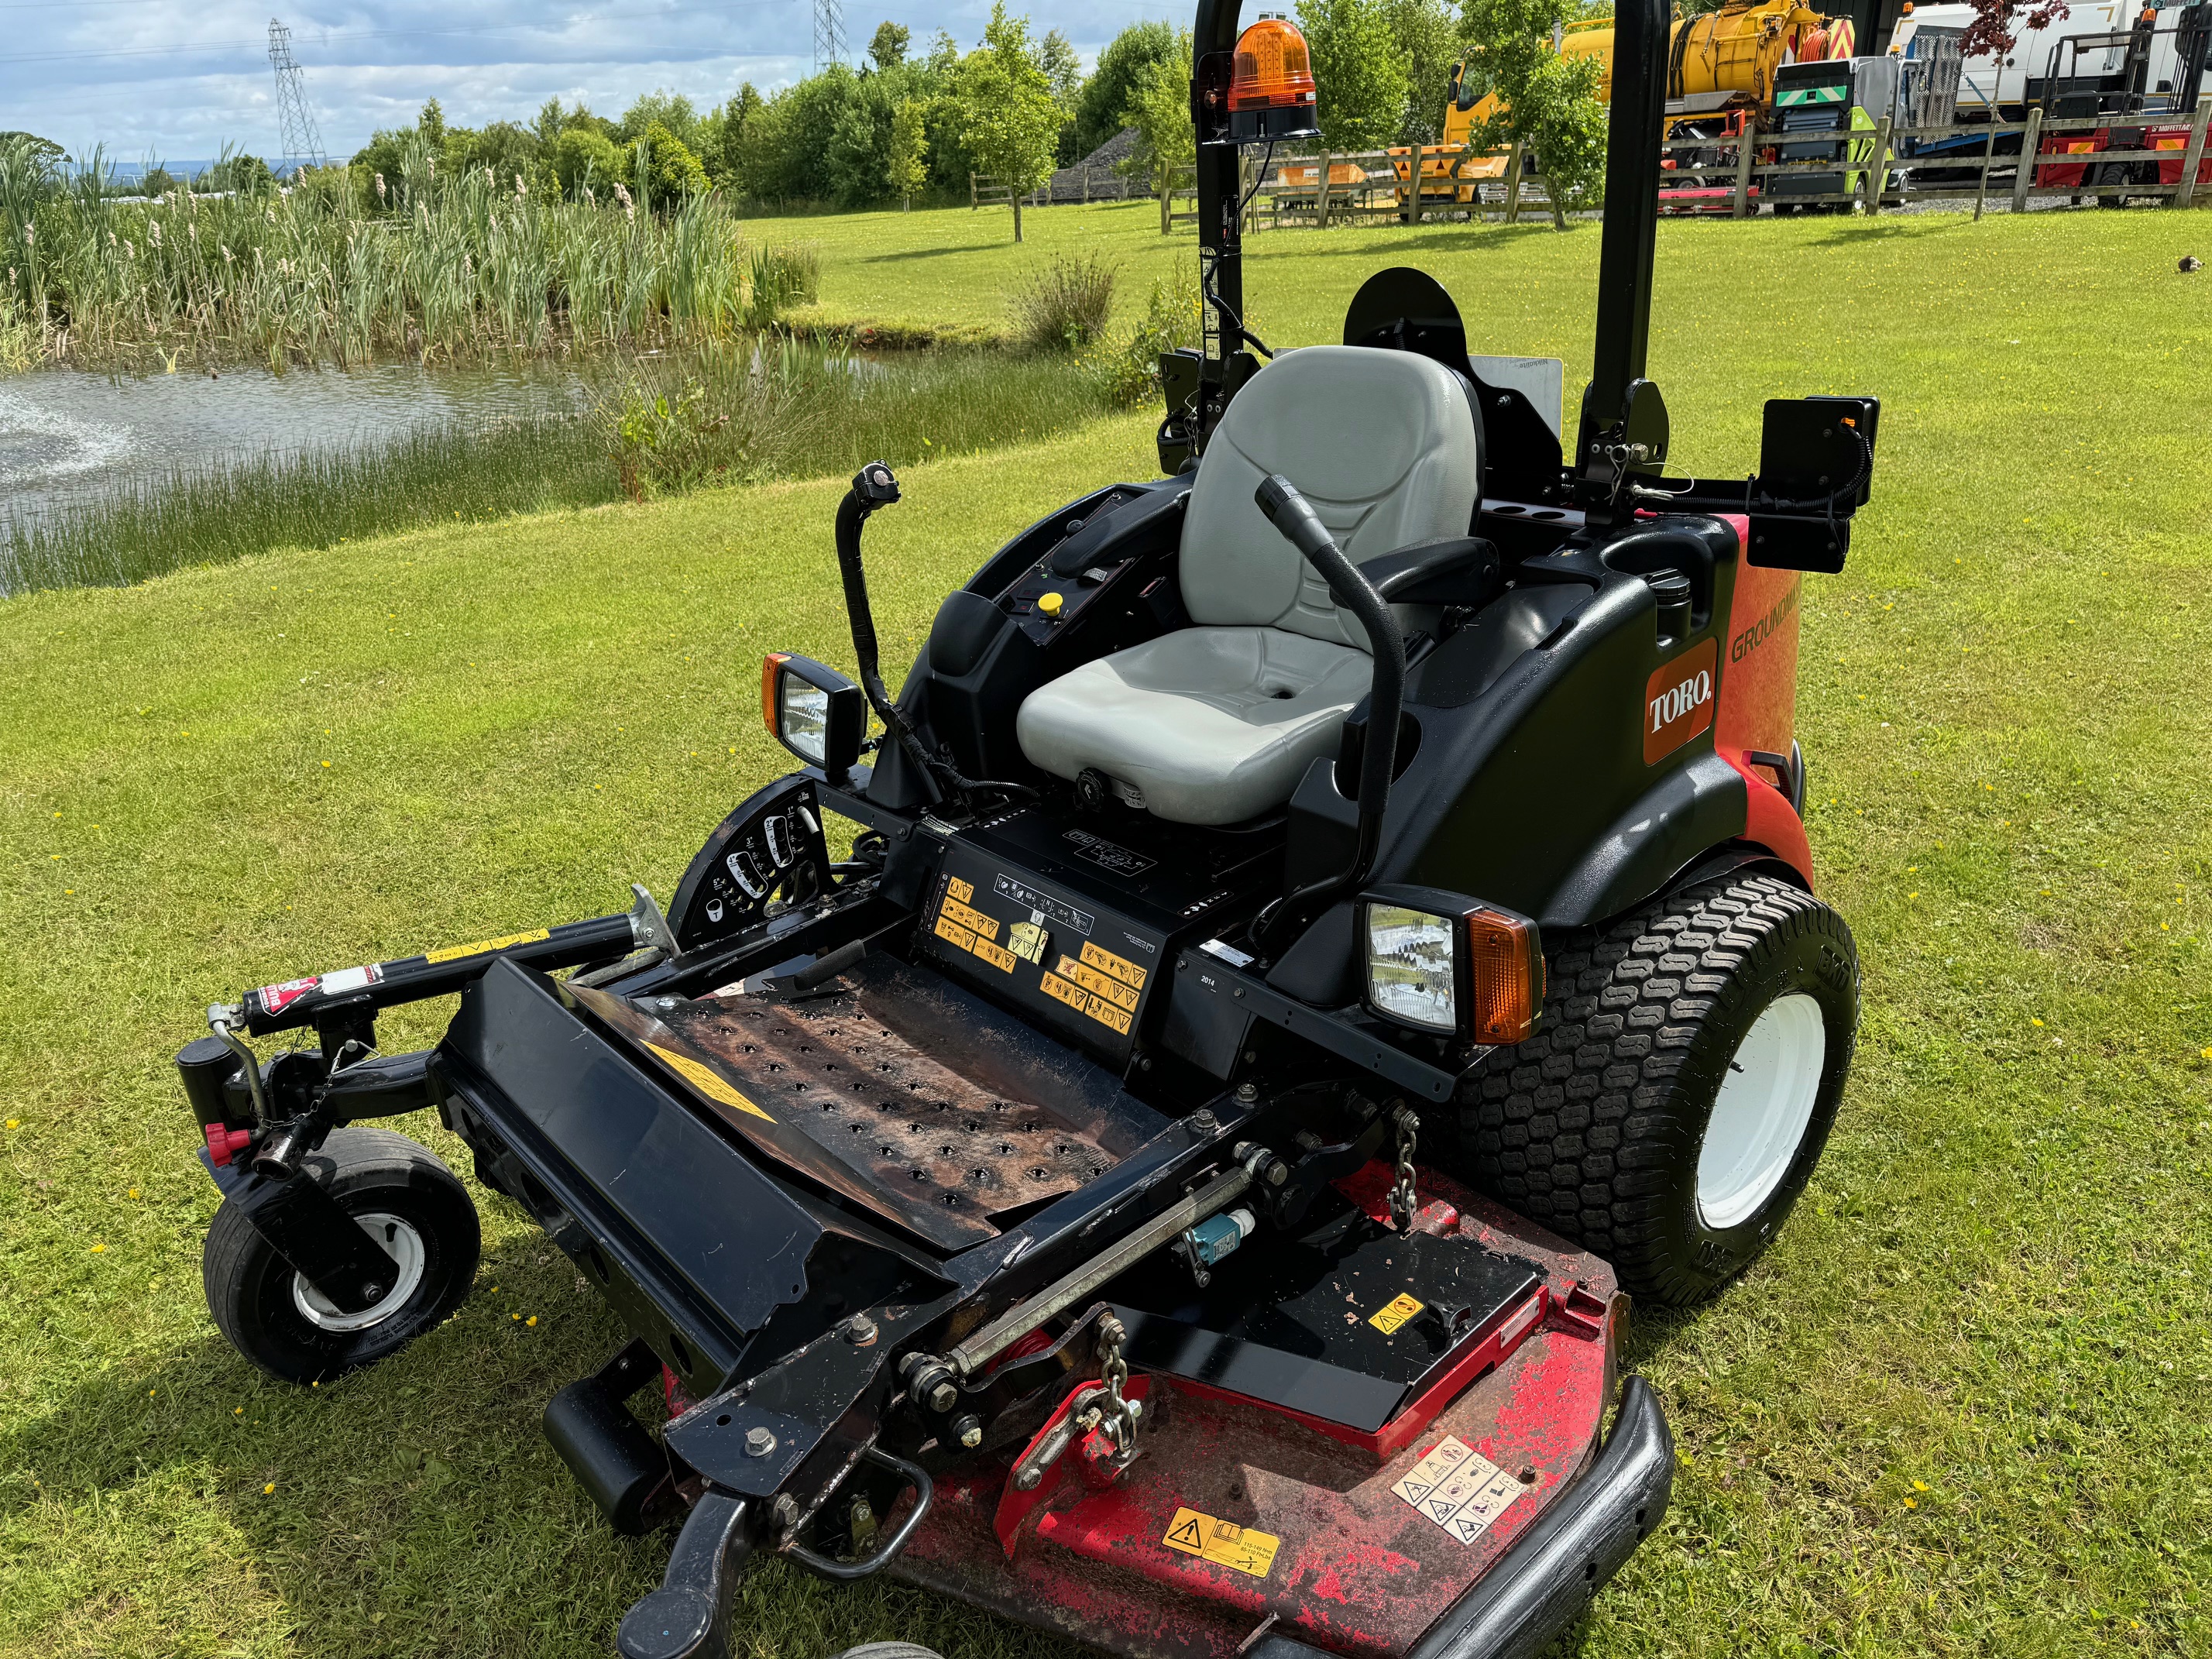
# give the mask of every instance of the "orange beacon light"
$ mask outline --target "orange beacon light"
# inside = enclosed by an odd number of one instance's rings
[[[1319,135],[1315,118],[1316,91],[1307,42],[1296,26],[1280,16],[1265,15],[1242,33],[1235,47],[1232,78],[1228,98],[1231,139],[1237,143],[1307,138]]]

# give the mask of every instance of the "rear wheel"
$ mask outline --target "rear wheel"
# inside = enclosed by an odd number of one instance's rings
[[[422,1146],[390,1131],[357,1127],[333,1130],[295,1178],[316,1180],[392,1256],[399,1274],[378,1303],[356,1314],[343,1313],[280,1256],[234,1205],[223,1204],[210,1229],[204,1252],[204,1283],[216,1325],[241,1355],[279,1379],[304,1382],[331,1379],[390,1355],[444,1318],[464,1298],[473,1279],[481,1246],[477,1217],[466,1191],[443,1163]]]
[[[1460,1161],[1468,1177],[1518,1211],[1608,1258],[1632,1293],[1683,1304],[1711,1294],[1765,1250],[1809,1177],[1827,1138],[1851,1060],[1859,1009],[1855,945],[1839,915],[1799,888],[1770,875],[1710,883],[1654,902],[1586,945],[1557,951],[1540,1030],[1463,1091],[1458,1108]]]

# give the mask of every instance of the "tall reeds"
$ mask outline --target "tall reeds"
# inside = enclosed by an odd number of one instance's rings
[[[7,279],[0,307],[0,360],[150,365],[161,361],[361,363],[378,358],[471,361],[520,354],[705,343],[768,321],[793,298],[784,268],[810,264],[808,252],[745,246],[736,220],[716,197],[689,197],[660,214],[642,208],[622,179],[587,181],[575,201],[550,198],[483,167],[441,171],[427,148],[411,153],[397,178],[356,179],[338,168],[283,193],[212,195],[179,191],[151,202],[117,198],[100,156],[64,179],[21,142],[0,138],[0,237]]]

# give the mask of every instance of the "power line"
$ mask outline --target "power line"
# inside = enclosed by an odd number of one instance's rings
[[[319,135],[305,95],[301,68],[292,51],[290,29],[273,16],[268,28],[268,55],[275,74],[283,158],[293,161],[307,161],[320,167],[327,165]]]

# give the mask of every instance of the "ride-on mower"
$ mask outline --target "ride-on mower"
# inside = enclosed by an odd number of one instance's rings
[[[1164,360],[1163,478],[1106,485],[1018,535],[944,604],[896,699],[881,675],[861,553],[865,522],[900,499],[888,465],[860,471],[835,521],[857,678],[793,654],[765,659],[766,724],[803,763],[716,826],[662,911],[642,887],[632,911],[251,990],[178,1058],[223,1199],[204,1255],[213,1316],[246,1358],[301,1382],[369,1364],[447,1317],[469,1291],[479,1245],[471,1198],[428,1150],[362,1121],[434,1106],[488,1186],[526,1209],[617,1311],[634,1340],[547,1407],[545,1433],[617,1528],[680,1527],[665,1580],[620,1625],[628,1659],[728,1655],[732,1584],[751,1555],[777,1553],[836,1580],[887,1571],[1022,1620],[1147,1659],[1532,1654],[1567,1623],[1662,1516],[1674,1457],[1657,1399],[1619,1367],[1630,1295],[1686,1304],[1715,1291],[1771,1243],[1820,1153],[1853,1053],[1859,979],[1849,931],[1814,895],[1793,717],[1799,572],[1840,569],[1871,470],[1878,404],[1866,397],[1771,401],[1756,476],[1667,479],[1668,413],[1644,373],[1668,18],[1659,0],[1621,7],[1594,373],[1563,453],[1558,364],[1472,356],[1453,301],[1418,271],[1381,271],[1353,299],[1341,344],[1264,354],[1243,318],[1238,149],[1311,132],[1314,87],[1296,30],[1200,0],[1195,77],[1206,346]],[[434,1050],[380,1054],[381,1010],[458,991],[459,1012]],[[668,1397],[658,1435],[627,1403],[651,1384]],[[250,1041],[291,1030],[319,1040],[262,1060]]]

